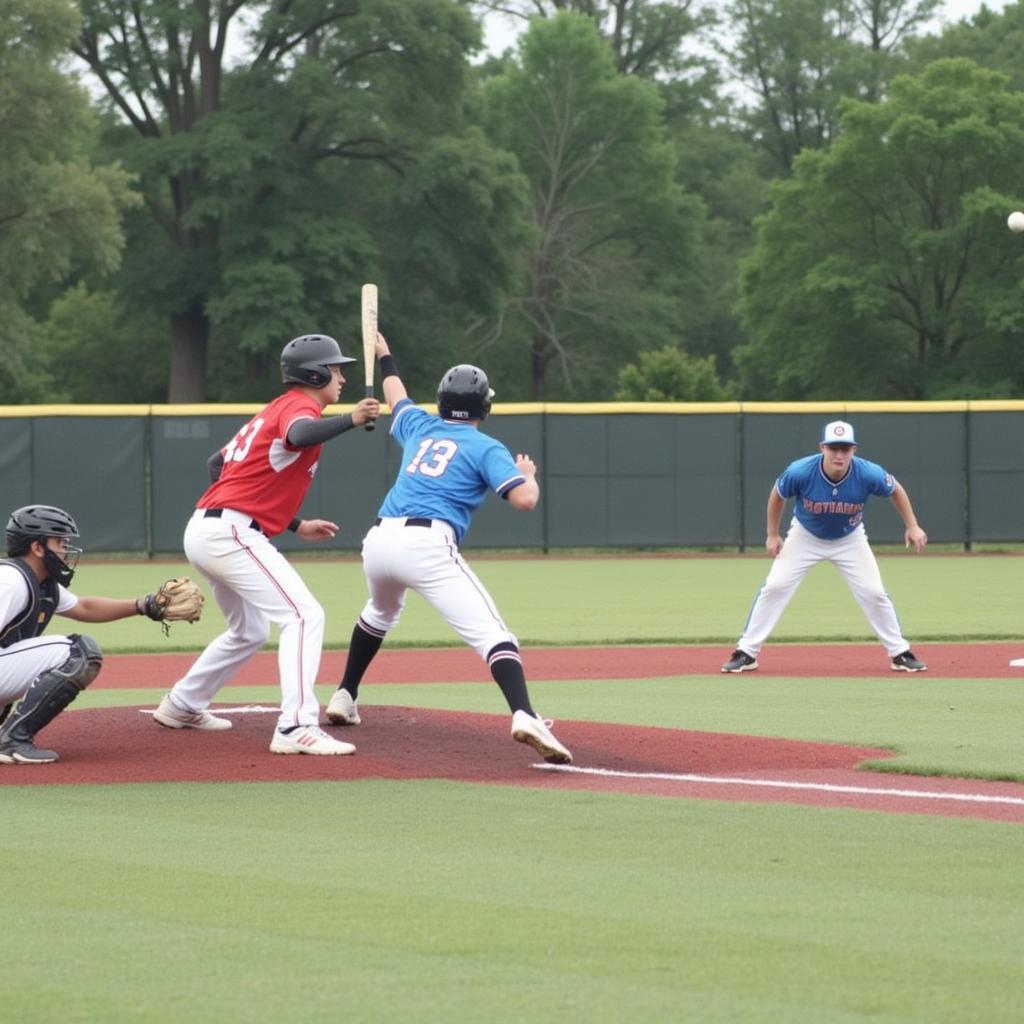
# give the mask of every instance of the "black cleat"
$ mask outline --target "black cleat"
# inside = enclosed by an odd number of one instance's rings
[[[924,663],[917,659],[911,650],[908,649],[902,653],[895,656],[891,659],[891,669],[894,671],[903,671],[912,673],[925,671],[927,667]]]
[[[755,671],[758,667],[758,663],[756,658],[748,654],[741,649],[737,649],[733,653],[729,660],[721,668],[721,673],[738,673],[746,671]]]

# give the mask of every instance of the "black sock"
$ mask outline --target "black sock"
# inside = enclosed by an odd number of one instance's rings
[[[497,645],[489,652],[488,659],[492,676],[502,692],[512,712],[522,710],[536,717],[530,702],[523,668],[517,647],[511,643],[502,643]],[[510,652],[508,655],[495,657],[505,651]]]
[[[353,629],[344,674],[338,688],[347,690],[355,701],[357,697],[359,685],[366,670],[381,646],[386,634],[378,631],[372,631],[360,618]]]

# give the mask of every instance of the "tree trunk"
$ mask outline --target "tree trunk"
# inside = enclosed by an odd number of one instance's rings
[[[546,382],[546,372],[547,360],[545,356],[545,338],[535,335],[532,343],[530,356],[531,362],[531,397],[533,401],[540,402],[545,400]]]
[[[196,403],[206,401],[206,375],[207,355],[210,325],[201,303],[197,299],[183,312],[171,317],[171,360],[168,399],[169,403]]]

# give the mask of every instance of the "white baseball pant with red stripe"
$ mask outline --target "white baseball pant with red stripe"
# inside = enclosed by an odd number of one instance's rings
[[[370,597],[361,614],[362,621],[373,630],[388,632],[398,623],[408,589],[413,589],[427,600],[468,645],[485,660],[497,644],[505,643],[518,644],[517,638],[506,627],[489,593],[461,556],[451,526],[440,520],[432,520],[431,526],[407,526],[405,518],[382,518],[380,524],[371,528],[363,540],[362,557]]]
[[[227,622],[227,630],[213,640],[171,692],[177,704],[197,712],[207,708],[218,692],[269,638],[271,623],[280,627],[278,658],[282,700],[278,728],[318,724],[320,707],[314,688],[321,658],[325,621],[324,611],[295,569],[261,531],[252,527],[249,515],[225,508],[219,518],[206,518],[199,509],[189,522],[184,535],[184,550],[191,564],[209,581],[215,599]]]

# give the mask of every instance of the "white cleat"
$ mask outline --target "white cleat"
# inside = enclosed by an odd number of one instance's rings
[[[361,722],[356,700],[354,700],[348,691],[343,689],[338,689],[332,696],[326,710],[326,717],[331,724],[345,726],[358,726]]]
[[[196,712],[183,710],[173,703],[168,695],[163,698],[158,708],[153,714],[154,720],[159,724],[166,727],[176,729],[192,729],[208,731],[226,730],[232,728],[233,723],[225,718],[219,718],[204,710]]]
[[[549,763],[558,764],[572,764],[572,755],[554,736],[550,729],[553,722],[534,717],[522,709],[513,714],[511,734],[516,741],[530,745]]]
[[[299,727],[286,734],[276,730],[269,748],[271,752],[279,754],[343,755],[355,754],[356,749],[354,745],[336,740],[325,732],[317,725]]]

